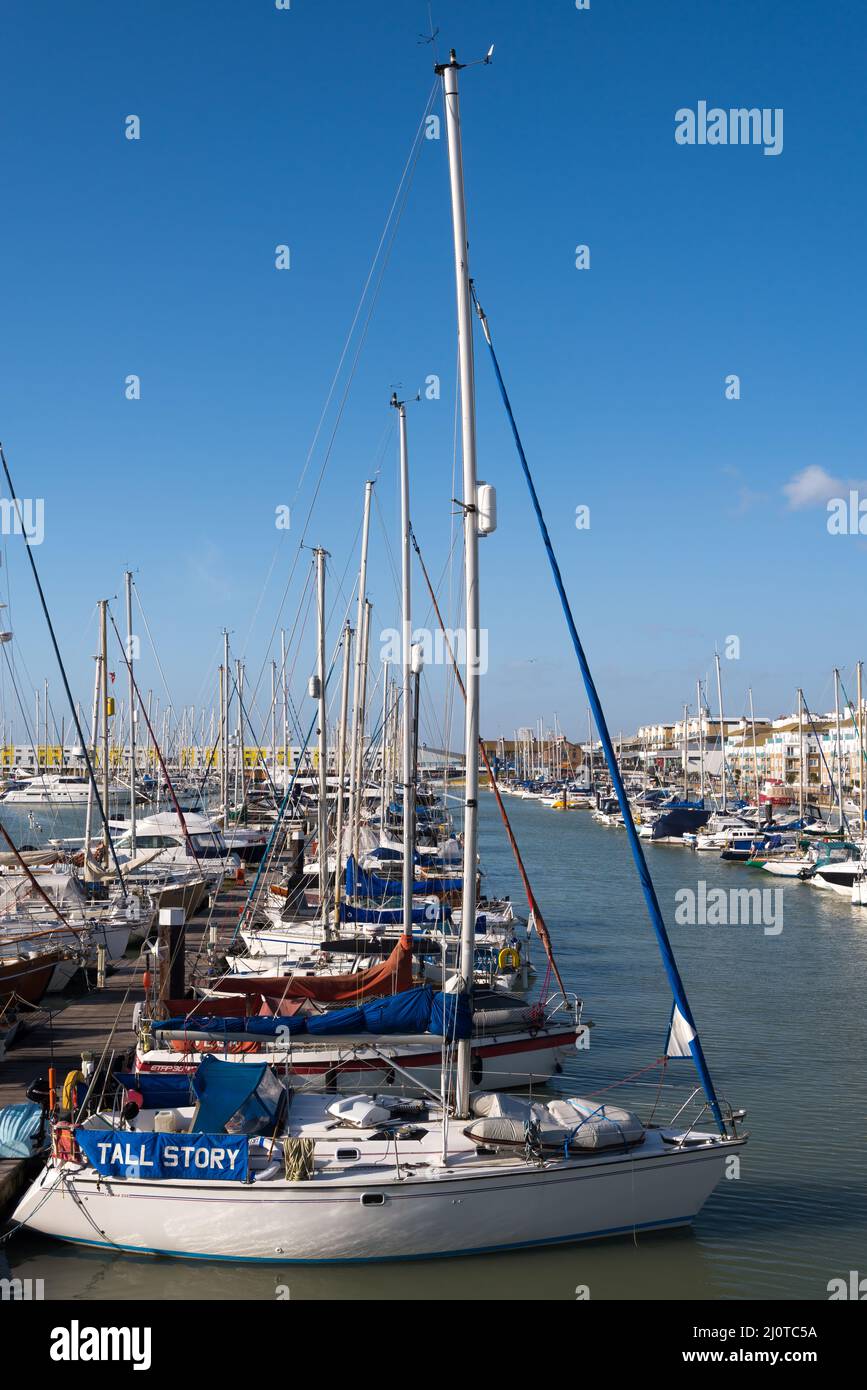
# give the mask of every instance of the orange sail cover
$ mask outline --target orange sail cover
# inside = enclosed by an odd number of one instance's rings
[[[211,986],[217,992],[260,995],[269,999],[293,1000],[304,999],[330,1003],[350,1002],[386,994],[401,992],[412,987],[412,951],[409,943],[401,939],[387,958],[378,965],[354,974],[326,976],[223,976]]]

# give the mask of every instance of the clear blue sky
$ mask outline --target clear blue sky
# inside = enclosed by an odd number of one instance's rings
[[[864,656],[858,623],[866,540],[827,535],[821,477],[813,504],[793,507],[784,487],[809,467],[848,485],[864,478],[864,251],[863,3],[596,0],[582,13],[568,0],[435,0],[440,53],[453,43],[467,61],[496,43],[495,64],[463,74],[463,107],[472,261],[577,615],[614,729],[676,714],[730,633],[741,637],[741,660],[725,667],[730,706],[739,713],[751,683],[759,713],[790,707],[799,684],[816,707],[830,702],[830,668]],[[89,4],[3,7],[0,431],[20,496],[45,499],[45,541],[35,552],[77,693],[88,705],[96,598],[120,593],[124,566],[132,566],[175,705],[211,700],[222,625],[259,672],[331,429],[327,424],[298,497],[297,484],[357,300],[433,79],[426,0],[297,0],[283,13],[268,0],[143,0]],[[447,560],[451,521],[455,331],[445,140],[426,142],[306,539],[331,551],[333,598],[356,536],[364,479],[381,465],[379,509],[391,529],[397,517],[394,432],[387,399],[396,381],[409,395],[438,373],[443,397],[411,410],[414,525],[437,577]],[[568,733],[583,731],[585,704],[488,366],[478,343],[480,474],[499,487],[500,530],[483,545],[483,618],[491,633],[482,727],[490,735],[556,712]],[[784,150],[777,158],[752,147],[681,147],[674,142],[674,111],[705,99],[710,106],[784,108]],[[6,554],[22,686],[48,674],[59,713],[59,685],[19,539],[10,537]],[[373,532],[371,583],[379,627],[395,621],[394,585],[378,515]],[[294,502],[292,531],[275,531],[274,507]],[[299,568],[282,619],[290,627],[301,592]],[[145,643],[141,684],[161,688]],[[274,270],[276,244],[291,246],[292,270]],[[141,376],[141,401],[123,398],[127,374]],[[726,374],[741,376],[742,399],[724,399]],[[591,270],[574,269],[576,244],[590,244]],[[141,117],[141,140],[123,138],[127,115]],[[590,531],[574,529],[577,505],[591,506]],[[299,693],[310,667],[305,651],[297,669]]]

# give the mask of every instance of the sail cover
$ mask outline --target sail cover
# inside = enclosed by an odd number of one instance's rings
[[[358,1006],[307,1015],[243,1018],[209,1018],[195,1014],[151,1023],[154,1033],[205,1033],[226,1038],[251,1037],[286,1039],[299,1035],[318,1036],[411,1034],[416,1035],[427,1033],[451,1040],[470,1037],[472,1030],[472,1005],[468,994],[435,994],[430,986],[422,986]],[[231,1062],[220,1062],[208,1055],[192,1083],[202,1105],[202,1070],[208,1062],[232,1072],[250,1072],[250,1067],[238,1068]],[[213,1072],[213,1081],[206,1075],[205,1086],[223,1086],[221,1075]],[[220,1117],[208,1110],[207,1119],[211,1122]],[[253,1092],[256,1082],[246,1088]],[[226,1085],[231,1087],[232,1083],[227,1076]]]
[[[408,989],[412,982],[412,948],[401,939],[386,959],[379,964],[354,974],[330,976],[241,976],[227,975],[218,980],[213,987],[216,992],[237,994],[260,995],[268,999],[293,1000],[308,999],[327,1003],[358,1001],[379,995],[390,994]]]

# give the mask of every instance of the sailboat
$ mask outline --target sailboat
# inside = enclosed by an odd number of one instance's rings
[[[454,51],[437,69],[443,84],[449,153],[460,358],[466,622],[467,635],[462,949],[457,992],[436,996],[443,1050],[440,1089],[415,1098],[287,1092],[272,1069],[204,1059],[192,1080],[126,1078],[126,1104],[71,1125],[55,1125],[53,1157],[18,1205],[14,1218],[38,1231],[115,1251],[264,1262],[356,1262],[465,1255],[560,1243],[687,1224],[723,1177],[726,1163],[744,1142],[733,1114],[723,1117],[646,868],[608,730],[579,644],[535,493],[533,497],[618,797],[674,996],[667,1052],[695,1060],[715,1130],[699,1129],[675,1116],[669,1125],[645,1124],[623,1106],[575,1097],[542,1103],[499,1095],[473,1095],[470,1024],[477,883],[479,700],[479,541],[492,499],[481,509],[476,467],[475,396],[472,315],[458,86],[460,66]]]

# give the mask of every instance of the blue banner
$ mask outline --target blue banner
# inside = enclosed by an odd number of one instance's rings
[[[88,1130],[79,1127],[75,1132],[76,1143],[99,1175],[116,1178],[183,1179],[202,1181],[246,1181],[248,1177],[248,1141],[245,1135],[180,1134],[122,1131]]]

